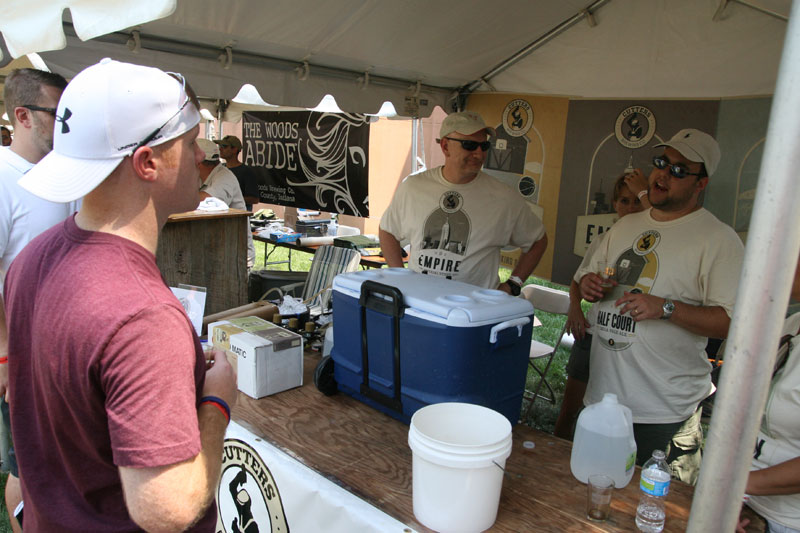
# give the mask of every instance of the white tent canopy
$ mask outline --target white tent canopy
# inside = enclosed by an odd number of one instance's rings
[[[448,109],[456,97],[478,89],[591,98],[714,98],[774,94],[774,106],[762,164],[759,193],[757,197],[729,345],[733,347],[726,364],[695,501],[698,511],[691,514],[689,531],[733,530],[744,490],[752,447],[765,401],[772,361],[761,354],[774,354],[800,242],[800,219],[795,171],[800,160],[800,23],[800,0],[795,7],[788,35],[786,22],[791,0],[481,0],[339,0],[330,3],[313,0],[181,0],[168,17],[175,0],[2,0],[0,7],[0,31],[12,56],[61,47],[59,22],[65,6],[70,6],[72,19],[65,19],[67,49],[42,54],[52,69],[69,77],[105,56],[184,72],[200,95],[230,101],[248,81],[268,103],[313,108],[325,94],[332,94],[342,109],[374,113],[388,100],[400,114],[426,115],[438,104]],[[788,37],[780,82],[775,90],[784,34]],[[84,44],[72,34],[85,38],[100,36]],[[758,322],[754,328],[752,310],[757,310]]]
[[[790,0],[759,0],[762,10],[726,0],[562,0],[558,1],[412,0],[393,2],[378,0],[339,0],[331,3],[312,0],[238,0],[232,3],[209,0],[89,0],[4,0],[0,6],[0,28],[11,55],[61,48],[41,55],[52,69],[69,77],[106,56],[184,73],[202,97],[231,101],[244,83],[251,83],[266,102],[283,106],[315,107],[326,93],[333,95],[343,110],[375,113],[389,100],[401,115],[428,115],[436,104],[450,110],[459,91],[488,90],[583,97],[690,98],[760,95],[773,93],[786,23],[779,15],[788,15]]]

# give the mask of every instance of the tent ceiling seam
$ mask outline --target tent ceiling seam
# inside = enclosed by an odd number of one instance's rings
[[[363,71],[358,71],[312,64],[255,53],[237,49],[235,56],[235,64],[272,68],[289,72],[301,69],[307,64],[315,75],[338,79],[350,79],[356,84],[359,78],[363,78]],[[170,53],[217,62],[221,49],[215,46],[148,35],[140,32],[141,48],[158,52]],[[370,74],[369,81],[371,85],[408,89],[410,83],[416,89],[419,80],[410,80]],[[92,38],[92,40],[109,44],[126,46],[131,36],[130,32],[115,32]],[[78,37],[72,24],[65,21],[63,25],[65,34],[71,37]],[[421,87],[437,91],[452,91],[456,87],[443,87],[421,83]]]

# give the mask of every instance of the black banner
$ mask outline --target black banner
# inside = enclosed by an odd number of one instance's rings
[[[259,196],[262,202],[365,217],[369,215],[368,196],[368,167],[369,121],[365,115],[306,111],[260,111],[243,113],[243,163],[255,168],[259,178]]]

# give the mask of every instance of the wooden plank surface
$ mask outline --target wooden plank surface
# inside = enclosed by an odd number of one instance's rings
[[[229,209],[222,211],[218,211],[212,212],[196,210],[182,213],[173,214],[168,217],[167,223],[184,221],[187,220],[196,220],[220,218],[229,218],[241,215],[250,215],[253,213],[245,210],[233,209]]]
[[[256,435],[272,443],[309,467],[397,519],[421,532],[431,531],[417,522],[413,514],[411,475],[412,454],[407,442],[408,426],[343,394],[326,397],[313,385],[313,372],[319,360],[319,355],[305,354],[304,386],[258,400],[240,394],[232,417]],[[637,531],[634,520],[639,495],[638,488],[639,468],[627,487],[614,491],[610,521],[598,524],[585,519],[586,486],[572,477],[569,466],[572,443],[519,424],[513,428],[512,452],[507,462],[497,522],[490,531],[502,533],[531,532],[612,532]],[[665,532],[685,532],[694,487],[673,480],[667,502]],[[536,445],[530,451],[522,446],[526,440]]]

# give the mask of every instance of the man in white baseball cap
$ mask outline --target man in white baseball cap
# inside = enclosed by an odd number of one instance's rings
[[[734,231],[698,204],[699,200],[720,160],[720,149],[714,137],[696,129],[683,129],[666,142],[655,146],[663,149],[654,158],[647,191],[652,208],[623,217],[608,230],[603,245],[578,272],[583,298],[597,302],[590,359],[590,376],[584,401],[587,405],[601,401],[605,393],[615,393],[620,402],[632,409],[638,465],[649,459],[654,449],[665,450],[675,478],[694,484],[699,471],[700,447],[703,439],[698,406],[713,390],[705,347],[709,338],[722,339],[727,335],[743,258],[743,244]],[[618,285],[606,296],[597,273],[600,262],[615,263]]]
[[[12,263],[5,281],[7,317],[12,335],[9,342],[12,421],[25,500],[24,529],[35,531],[167,530],[215,531],[216,510],[212,503],[220,474],[223,437],[236,396],[235,374],[221,353],[208,365],[189,318],[162,278],[154,258],[160,231],[170,214],[194,209],[199,202],[197,165],[203,157],[196,143],[200,118],[196,99],[182,77],[155,69],[106,59],[78,74],[63,93],[55,113],[54,150],[20,180],[20,186],[49,201],[67,202],[84,196],[81,211],[34,239]]]
[[[488,127],[478,113],[467,111],[448,115],[442,123],[438,141],[445,157],[444,166],[408,176],[399,186],[389,207],[381,219],[379,235],[383,254],[389,266],[403,267],[401,242],[411,244],[409,268],[419,272],[457,280],[488,288],[498,288],[513,295],[519,295],[522,285],[537,265],[547,246],[547,238],[543,224],[520,194],[481,170],[492,142],[487,137],[496,135],[494,128]],[[523,253],[507,282],[500,284],[498,275],[501,247],[519,246]]]

